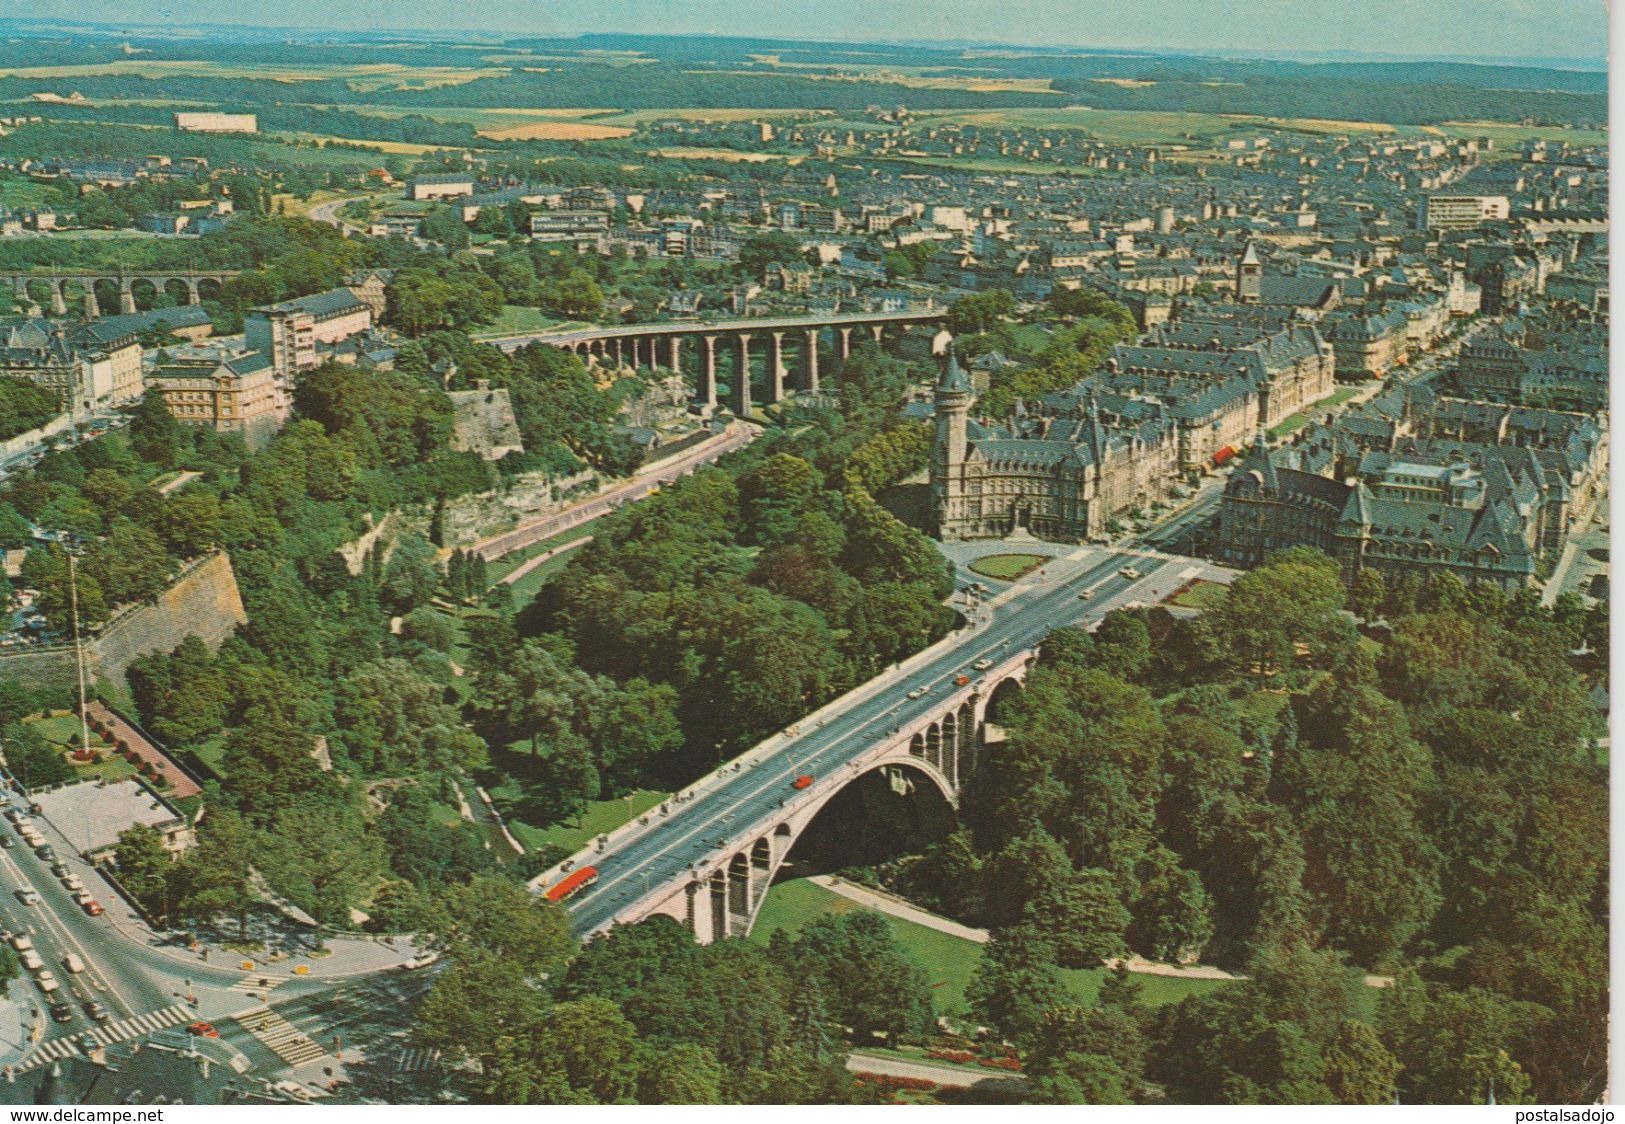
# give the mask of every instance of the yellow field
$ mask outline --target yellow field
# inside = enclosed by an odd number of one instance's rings
[[[487,127],[478,130],[478,135],[495,140],[592,140],[617,139],[631,135],[633,130],[626,128],[563,120],[534,122],[498,128]]]
[[[650,154],[666,158],[693,159],[708,159],[729,162],[755,163],[787,159],[786,155],[780,154],[736,151],[728,149],[695,147],[675,147],[655,150]],[[788,158],[790,163],[799,163],[802,157]]]
[[[446,150],[449,146],[357,138],[351,138],[304,132],[281,132],[267,135],[297,138],[301,140],[350,145],[386,153],[418,156],[426,153]]]

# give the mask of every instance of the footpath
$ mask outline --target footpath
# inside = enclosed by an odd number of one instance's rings
[[[991,936],[988,930],[967,926],[925,911],[899,898],[828,875],[811,876],[808,881],[866,907],[942,933],[979,944],[987,944]],[[1132,973],[1174,978],[1220,980],[1238,980],[1247,978],[1210,965],[1183,965],[1154,962],[1136,956],[1121,960],[1108,960],[1104,967],[1114,970],[1122,963]],[[1393,977],[1367,974],[1363,979],[1367,987],[1384,987],[1392,985]]]

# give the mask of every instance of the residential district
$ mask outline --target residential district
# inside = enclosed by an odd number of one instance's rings
[[[79,93],[49,92],[0,121],[0,525],[7,621],[0,645],[4,968],[0,1100],[35,1104],[645,1100],[1587,1100],[1603,1094],[1595,994],[1534,965],[1594,956],[1585,934],[1553,953],[1534,934],[1596,930],[1597,861],[1555,837],[1605,818],[1609,296],[1606,149],[1502,128],[1394,131],[1238,117],[1214,137],[1127,143],[1075,128],[954,119],[897,105],[770,115],[648,113],[604,142],[678,154],[625,164],[467,144],[310,149],[353,161],[316,179],[264,139],[267,114],[164,110],[132,156]],[[683,990],[709,973],[755,994],[750,1034]],[[889,840],[888,818],[925,838],[882,855],[834,838]],[[852,957],[870,967],[879,999],[842,982]],[[1288,991],[1314,986],[1318,1011],[1292,1023]],[[1539,888],[1499,909],[1500,880]]]

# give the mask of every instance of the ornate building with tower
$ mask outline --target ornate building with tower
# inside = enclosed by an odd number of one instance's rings
[[[1022,412],[1002,426],[970,418],[976,397],[969,377],[951,352],[935,389],[935,441],[930,475],[937,533],[945,541],[1006,536],[1023,531],[1049,539],[1091,539],[1106,536],[1112,518],[1160,499],[1177,481],[1177,440],[1163,418],[1103,414],[1099,400],[1082,397],[1077,409],[1061,414],[1033,415]]]

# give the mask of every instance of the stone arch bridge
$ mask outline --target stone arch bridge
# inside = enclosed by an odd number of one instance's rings
[[[600,871],[597,880],[567,900],[573,926],[584,938],[618,923],[634,923],[659,914],[676,918],[703,943],[749,933],[775,875],[795,845],[831,799],[858,778],[881,770],[898,782],[928,783],[956,808],[967,785],[972,784],[987,745],[999,738],[998,707],[1019,689],[1037,658],[1037,644],[1013,650],[990,639],[984,644],[956,642],[945,651],[929,650],[914,659],[920,666],[872,681],[695,783],[666,804],[536,878],[530,885],[539,891],[558,883],[570,870],[591,865]],[[918,698],[909,698],[907,684],[923,681],[933,684]],[[804,789],[793,784],[801,775],[813,778]]]
[[[116,300],[119,313],[130,314],[138,310],[138,291],[147,298],[148,307],[156,306],[159,296],[171,296],[177,305],[201,303],[207,286],[213,295],[226,280],[238,275],[239,270],[139,270],[127,271],[85,270],[31,270],[0,273],[0,286],[8,286],[19,300],[35,304],[57,316],[67,315],[71,296],[81,301],[83,315],[90,320],[108,312],[104,305]]]

